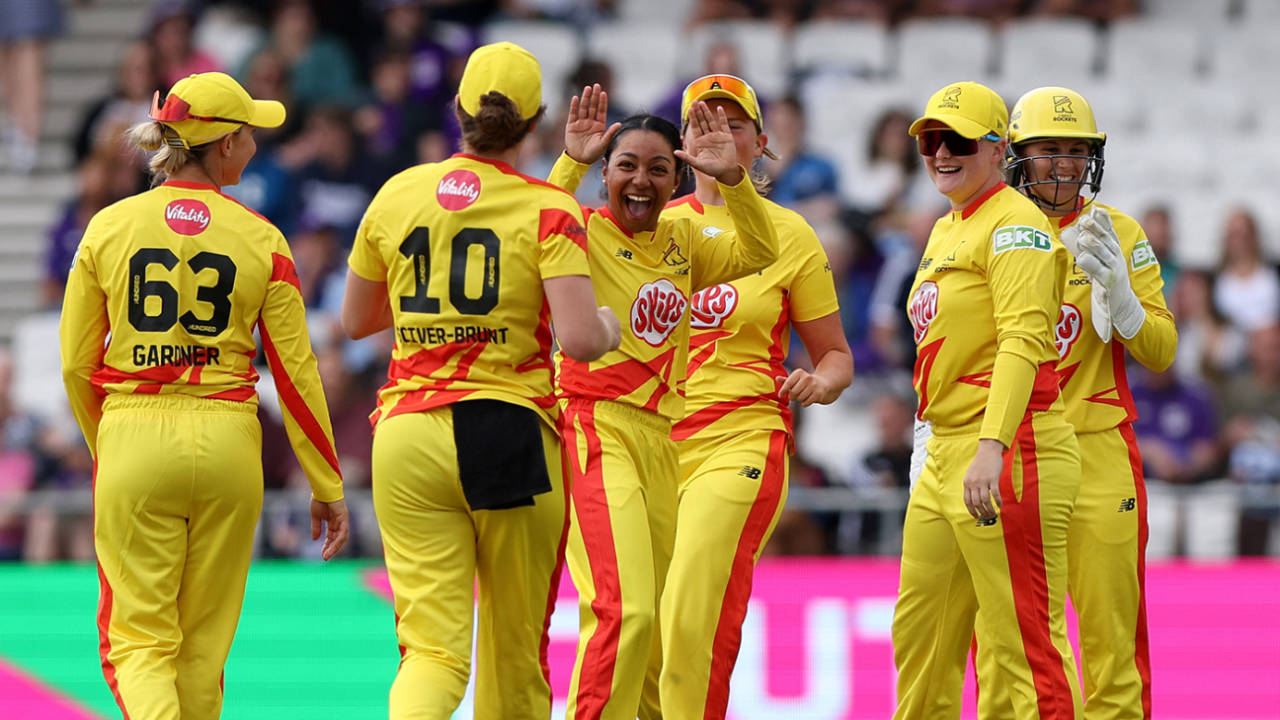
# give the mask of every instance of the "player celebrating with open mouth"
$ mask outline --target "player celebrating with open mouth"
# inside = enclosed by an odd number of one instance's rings
[[[562,358],[558,381],[564,405],[562,424],[567,463],[573,475],[573,511],[567,558],[580,598],[581,632],[569,699],[568,718],[658,718],[658,672],[661,660],[657,613],[675,538],[678,462],[670,426],[682,417],[690,330],[690,298],[694,292],[764,269],[777,257],[777,236],[762,201],[739,160],[725,112],[697,101],[691,108],[687,150],[682,150],[678,129],[668,121],[654,115],[636,115],[610,127],[605,122],[606,97],[597,84],[571,100],[565,152],[552,170],[551,182],[573,190],[591,163],[603,155],[608,205],[587,215],[588,249],[595,283],[602,303],[623,310],[623,338],[619,349],[590,364]],[[733,225],[720,227],[698,220],[663,216],[685,162],[716,181],[727,202]]]
[[[1064,622],[1068,525],[1080,483],[1080,460],[1073,427],[1064,420],[1052,337],[1071,260],[1036,205],[1002,181],[1008,115],[1003,99],[984,85],[962,81],[937,90],[908,131],[916,137],[928,174],[953,208],[933,227],[912,285],[908,311],[918,351],[913,378],[919,399],[918,420],[932,425],[924,467],[912,489],[904,529],[900,584],[892,631],[898,675],[898,702],[895,719],[955,717],[977,608],[985,616],[978,643],[988,645],[1019,718],[1067,720],[1078,716],[1078,680]]]

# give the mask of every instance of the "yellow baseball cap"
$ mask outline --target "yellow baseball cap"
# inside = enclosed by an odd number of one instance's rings
[[[170,89],[163,105],[159,102],[160,95],[158,91],[154,94],[150,117],[174,130],[178,138],[167,138],[168,144],[188,148],[195,147],[215,140],[245,125],[268,128],[279,127],[285,120],[286,112],[282,103],[272,100],[256,100],[233,78],[221,72],[207,72],[188,76],[180,80]]]
[[[468,59],[459,86],[458,96],[462,109],[473,116],[479,111],[481,97],[490,92],[498,92],[512,101],[520,114],[526,120],[535,116],[541,107],[541,75],[539,61],[525,49],[511,42],[498,42],[477,48]]]
[[[754,123],[758,132],[763,132],[763,121],[761,107],[756,92],[744,79],[728,74],[712,74],[700,77],[687,85],[682,94],[680,125],[687,125],[689,111],[693,102],[701,100],[724,99],[732,101],[739,105]],[[766,147],[763,151],[765,155],[773,159],[777,159],[776,155]]]
[[[909,134],[917,136],[928,120],[938,120],[966,138],[976,139],[992,133],[1003,138],[1006,134],[1008,122],[1008,111],[1004,101],[996,92],[979,83],[966,81],[950,84],[934,93],[926,104],[924,114],[909,126]]]

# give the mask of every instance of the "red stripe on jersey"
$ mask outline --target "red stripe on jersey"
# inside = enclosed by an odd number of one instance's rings
[[[1129,423],[1136,421],[1137,417],[1136,408],[1127,379],[1127,374],[1125,360],[1125,350],[1122,343],[1112,341],[1111,356],[1113,373],[1119,406],[1125,409],[1127,414],[1122,422]]]
[[[1078,370],[1080,366],[1079,362],[1063,367],[1063,366],[1058,367],[1059,385],[1060,389],[1065,389],[1074,375]]]
[[[767,534],[781,502],[786,476],[785,470],[788,462],[788,433],[775,430],[770,433],[770,443],[765,468],[757,494],[746,519],[736,547],[713,641],[708,690],[703,716],[709,718],[724,718],[727,711],[730,679],[741,644],[741,627],[746,614],[752,585],[756,554],[767,538]]]
[[[1074,709],[1070,685],[1065,674],[1062,656],[1053,644],[1049,624],[1049,595],[1041,525],[1035,433],[1029,411],[1025,416],[1015,436],[1014,446],[1004,452],[1004,463],[1000,479],[1000,491],[1004,504],[1000,515],[1017,620],[1027,662],[1036,688],[1039,718],[1073,718]],[[1020,501],[1016,499],[1013,482],[1014,452],[1019,453],[1022,463],[1022,493]]]
[[[1041,363],[1038,369],[1028,401],[1027,410],[1042,411],[1050,409],[1060,393],[1059,377],[1056,368],[1056,361]]]
[[[672,439],[676,441],[686,440],[715,422],[728,415],[735,410],[754,404],[759,399],[754,397],[742,397],[735,399],[716,403],[703,408],[677,422],[673,427],[671,434]]]
[[[207,396],[210,399],[216,399],[243,402],[247,401],[255,396],[256,392],[254,388],[250,387],[240,387],[231,389]]]
[[[407,650],[406,646],[402,644],[398,644],[399,653],[401,658],[398,667],[403,665],[404,658]],[[399,613],[394,613],[394,624],[396,629],[397,637],[399,637],[399,631],[400,617]]]
[[[628,238],[635,238],[634,234],[620,223],[612,213],[607,206],[602,207],[595,211],[595,214],[604,218],[616,226],[616,228]]]
[[[264,349],[282,405],[287,409],[312,445],[340,477],[341,473],[334,446],[330,442],[319,422],[297,389],[282,362],[278,352],[265,325],[259,321],[258,325]]]
[[[559,383],[562,397],[577,397],[591,399],[620,400],[637,391],[651,380],[657,379],[657,386],[642,407],[648,410],[655,410],[661,399],[670,389],[671,375],[676,349],[671,348],[652,359],[647,363],[630,357],[614,364],[592,370],[589,363],[577,361],[565,356],[561,362]]]
[[[588,240],[581,216],[575,217],[572,213],[556,208],[543,208],[540,213],[538,236],[538,243],[546,241],[551,235],[561,235],[571,240],[585,252]]]
[[[695,194],[690,193],[684,196],[669,201],[664,209],[669,209],[688,204],[698,215],[705,215],[705,210],[703,204],[696,198]]]
[[[132,382],[141,383],[133,392],[145,394],[149,391],[141,389],[142,384],[151,384],[160,385],[173,383],[178,380],[187,372],[188,368],[169,365],[163,365],[142,369],[133,373],[126,372],[113,367],[104,365],[92,373],[90,379],[92,384],[101,391],[106,384],[120,384]],[[157,389],[150,392],[158,392]]]
[[[917,390],[919,398],[919,406],[917,412],[917,418],[923,421],[925,411],[928,406],[929,400],[928,382],[932,367],[940,350],[945,338],[941,338],[917,349],[917,356],[913,369],[913,385]]]
[[[401,381],[426,381],[426,384],[403,393],[386,417],[392,417],[409,412],[417,412],[449,404],[474,393],[476,389],[450,389],[454,383],[467,378],[476,360],[487,346],[487,341],[468,344],[451,343],[421,350],[407,357],[392,359],[388,372],[389,381],[379,392],[379,408],[383,403],[384,391],[397,387]],[[459,354],[455,369],[446,378],[433,377]],[[371,421],[376,425],[376,419],[371,416]]]
[[[595,593],[590,608],[597,621],[596,629],[587,640],[580,668],[575,720],[600,717],[609,702],[622,625],[621,588],[607,495],[604,485],[601,441],[594,424],[594,403],[590,401],[570,401],[562,417],[561,434],[567,472],[572,475],[573,511],[577,516],[590,566]],[[585,464],[579,450],[579,424],[586,447]]]
[[[999,191],[1007,186],[1005,182],[1000,182],[984,193],[964,208],[961,212],[961,219],[967,219],[974,213],[988,200]]]
[[[272,265],[272,271],[268,282],[287,282],[301,293],[300,284],[296,271],[295,263],[288,257],[277,253],[271,253]]]
[[[1151,671],[1145,589],[1145,553],[1149,535],[1147,497],[1141,456],[1137,439],[1130,422],[1125,421],[1118,428],[1126,445],[1137,498],[1138,527],[1137,562],[1136,566],[1139,592],[1135,632],[1135,665],[1142,683],[1143,720],[1151,720]]]
[[[693,333],[690,338],[690,352],[687,373],[687,377],[692,378],[695,372],[708,360],[715,354],[717,344],[719,340],[732,336],[732,332],[720,330],[709,330],[701,332]]]

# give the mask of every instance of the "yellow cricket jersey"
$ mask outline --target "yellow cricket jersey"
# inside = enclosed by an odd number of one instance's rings
[[[553,392],[552,333],[542,280],[555,277],[589,274],[582,210],[572,196],[561,189],[515,171],[509,164],[459,153],[442,162],[413,167],[390,178],[373,199],[361,223],[349,260],[350,269],[364,279],[387,284],[394,324],[395,341],[386,384],[379,390],[378,407],[371,420],[443,406],[464,399],[492,399],[529,407],[554,428],[558,412]]]
[[[109,394],[180,394],[257,404],[254,331],[256,326],[279,394],[290,441],[317,499],[328,503],[342,498],[341,478],[328,413],[306,325],[305,311],[290,250],[282,234],[265,219],[209,185],[173,181],[114,204],[97,213],[87,226],[69,274],[60,326],[62,366],[73,411],[94,456],[103,398]]]
[[[1146,319],[1137,335],[1127,341],[1114,334],[1110,342],[1104,344],[1092,328],[1091,280],[1074,262],[1069,272],[1054,338],[1055,347],[1061,359],[1058,367],[1067,420],[1074,425],[1078,434],[1110,429],[1137,418],[1125,371],[1124,347],[1145,367],[1165,369],[1173,362],[1177,341],[1177,333],[1173,317],[1165,302],[1159,263],[1140,225],[1131,217],[1107,205],[1095,203],[1110,215],[1123,255],[1127,259],[1131,286],[1146,311]],[[1074,223],[1079,214],[1075,212],[1051,221],[1057,234]]]
[[[1047,219],[1032,202],[1002,182],[960,211],[952,211],[938,220],[931,233],[912,286],[908,309],[918,350],[912,379],[919,397],[919,418],[933,422],[935,433],[973,431],[1009,446],[1027,411],[1062,410],[1055,367],[1058,360],[1052,339],[1070,261],[1068,251],[1055,237]]]
[[[783,363],[789,352],[792,322],[811,321],[839,311],[838,300],[828,260],[815,232],[798,213],[765,199],[764,203],[779,240],[779,258],[765,270],[697,291],[691,301],[690,318],[691,330],[685,415],[673,429],[673,438],[707,437],[757,429],[793,431],[790,404],[778,398],[779,379],[788,376]],[[692,194],[671,202],[663,213],[665,217],[698,219],[724,227],[733,227],[727,206],[702,204]]]
[[[689,313],[692,293],[761,270],[774,261],[778,253],[778,236],[763,201],[746,176],[737,186],[720,186],[733,222],[722,227],[697,217],[672,217],[664,212],[655,231],[633,234],[624,229],[605,208],[587,213],[588,251],[598,302],[617,311],[623,329],[620,347],[587,364],[559,354],[558,385],[563,396],[623,402],[660,414],[674,422],[683,417],[690,330]],[[588,167],[562,155],[553,168],[549,181],[573,191]]]

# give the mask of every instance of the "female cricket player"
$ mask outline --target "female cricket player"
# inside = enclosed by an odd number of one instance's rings
[[[390,718],[449,718],[464,695],[471,667],[475,583],[479,588],[475,716],[482,718],[547,718],[551,704],[546,635],[563,565],[568,501],[553,391],[552,330],[565,355],[587,362],[618,346],[620,327],[611,310],[597,307],[589,269],[581,208],[570,194],[513,170],[523,142],[542,117],[540,63],[522,47],[506,42],[482,46],[468,58],[454,106],[463,134],[463,151],[442,162],[416,166],[389,179],[368,207],[351,253],[343,313],[344,328],[354,339],[391,327],[396,337],[387,380],[374,413],[373,496],[392,588],[402,660],[390,692]]]
[[[831,404],[853,379],[853,360],[840,321],[837,298],[828,260],[814,231],[799,214],[766,199],[765,206],[779,237],[779,259],[764,271],[701,290],[692,297],[690,351],[685,413],[673,428],[680,464],[675,546],[660,609],[663,655],[660,691],[664,718],[723,718],[727,710],[730,678],[736,659],[755,566],[785,503],[793,436],[790,402]],[[762,112],[754,89],[739,77],[709,74],[691,82],[683,92],[682,119],[688,129],[688,109],[698,100],[726,112],[739,163],[748,168],[767,151]],[[691,217],[730,227],[732,222],[717,185],[711,177],[697,171],[695,193],[670,202],[663,217]],[[794,327],[812,361],[814,370],[797,369],[788,374],[784,365]]]
[[[254,127],[279,127],[286,114],[280,102],[255,100],[230,76],[207,72],[178,80],[160,106],[158,92],[148,121],[133,128],[130,137],[141,149],[156,151],[149,166],[166,180],[159,186],[101,210],[89,223],[69,274],[60,326],[62,371],[73,411],[94,458],[94,538],[101,580],[98,619],[103,673],[125,718],[218,718],[222,705],[222,671],[238,621],[262,498],[261,429],[256,416],[255,327],[278,389],[290,441],[312,488],[312,537],[328,524],[322,557],[329,560],[348,539],[348,517],[331,429],[290,250],[282,234],[264,218],[219,192],[223,186],[236,184],[255,150]]]
[[[561,421],[567,461],[573,477],[573,513],[567,560],[580,596],[580,638],[568,705],[569,718],[659,718],[658,672],[662,658],[657,613],[676,534],[678,459],[670,427],[683,416],[693,293],[765,269],[777,256],[777,233],[737,154],[727,114],[696,101],[690,109],[687,150],[682,150],[679,132],[672,123],[653,115],[632,116],[620,124],[605,126],[606,93],[592,85],[571,101],[565,151],[553,169],[550,181],[573,190],[590,164],[602,156],[608,206],[588,214],[588,249],[600,297],[627,313],[621,347],[590,364],[563,359],[557,380],[566,408]],[[716,181],[727,202],[731,223],[714,224],[700,218],[667,218],[663,211],[679,180],[683,161]]]
[[[1053,333],[1071,260],[1037,206],[1002,181],[1008,117],[1004,100],[984,85],[959,81],[935,92],[908,131],[916,137],[929,176],[953,207],[933,228],[915,276],[908,308],[918,352],[913,377],[918,396],[918,419],[932,425],[924,467],[911,492],[905,523],[899,592],[892,629],[898,680],[897,719],[955,717],[977,609],[985,616],[976,641],[988,647],[1019,718],[1066,719],[1078,717],[1078,681],[1064,623],[1068,524],[1080,485],[1080,451],[1060,400]]]
[[[1066,419],[1074,426],[1082,460],[1082,483],[1068,531],[1068,593],[1078,616],[1084,683],[1084,717],[1089,720],[1147,719],[1151,718],[1151,677],[1144,593],[1147,508],[1142,461],[1131,424],[1137,416],[1125,373],[1125,348],[1142,365],[1161,373],[1173,363],[1177,340],[1174,320],[1165,303],[1159,263],[1141,227],[1132,217],[1095,200],[1104,170],[1103,147],[1107,136],[1098,131],[1092,107],[1080,93],[1063,87],[1041,87],[1025,93],[1015,105],[1010,119],[1008,182],[1038,205],[1075,259],[1065,287],[1054,338]],[[981,716],[1012,717],[1007,688],[984,646],[978,645]],[[979,612],[979,626],[988,620]]]

